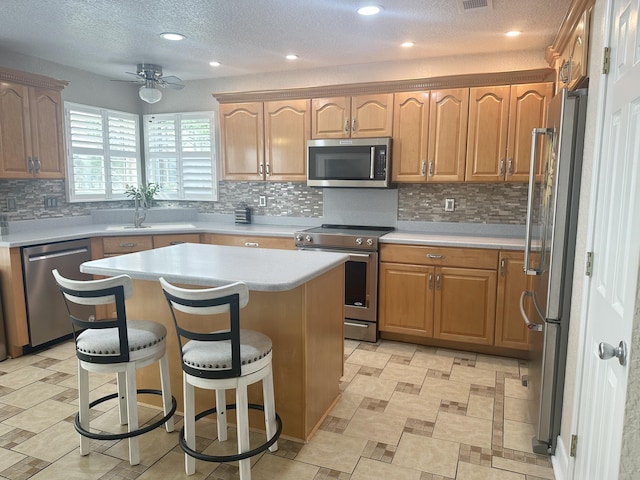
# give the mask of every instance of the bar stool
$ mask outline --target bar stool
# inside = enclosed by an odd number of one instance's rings
[[[118,440],[127,438],[129,442],[129,461],[132,466],[140,463],[138,436],[164,425],[168,433],[174,430],[173,416],[177,407],[176,399],[171,395],[169,372],[166,348],[166,328],[158,322],[143,320],[126,320],[125,299],[131,296],[133,290],[131,278],[126,275],[91,281],[81,281],[64,278],[55,268],[52,272],[65,301],[72,324],[78,362],[79,411],[73,424],[80,435],[80,455],[90,454],[90,439],[103,440]],[[121,433],[97,433],[90,431],[90,408],[117,397],[119,401],[120,425],[128,424],[128,431]],[[164,416],[159,420],[142,428],[138,426],[137,394],[162,395]],[[117,374],[117,392],[89,402],[89,372]],[[105,305],[114,303],[116,310],[116,318],[107,320],[84,319],[74,316],[74,305]],[[136,369],[154,364],[157,360],[160,367],[161,390],[136,388]]]
[[[268,449],[272,452],[277,450],[277,440],[282,430],[282,422],[275,409],[272,368],[272,343],[269,337],[256,331],[240,329],[240,311],[248,302],[248,288],[242,281],[221,287],[201,289],[188,289],[177,287],[160,278],[160,282],[172,313],[176,328],[183,372],[184,404],[184,426],[180,433],[179,443],[185,454],[185,470],[188,475],[195,473],[195,459],[212,462],[226,462],[239,461],[240,480],[251,480],[250,458]],[[238,454],[221,456],[206,455],[195,450],[195,422],[208,415],[216,413],[218,440],[227,441],[226,409],[235,409],[238,443]],[[207,333],[195,332],[182,327],[187,317],[193,315],[214,315],[228,313],[228,329]],[[249,434],[248,409],[264,410],[267,441],[254,449],[250,449]],[[196,415],[194,403],[194,387],[215,391],[216,407],[204,411]],[[248,403],[247,386],[262,380],[264,406]],[[225,392],[229,389],[236,389],[236,403],[226,405]]]

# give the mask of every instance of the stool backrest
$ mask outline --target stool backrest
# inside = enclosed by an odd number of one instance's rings
[[[74,339],[77,345],[77,337],[83,330],[115,328],[118,330],[119,342],[119,351],[111,355],[105,354],[97,356],[84,353],[76,349],[77,358],[93,363],[116,363],[129,361],[129,347],[126,320],[125,298],[131,297],[133,290],[131,277],[124,275],[97,280],[91,280],[87,281],[70,279],[62,276],[55,268],[52,273],[64,299],[72,325]],[[116,319],[97,320],[90,318],[86,319],[75,316],[72,304],[85,305],[104,305],[115,303],[116,310]]]
[[[159,280],[170,308],[176,329],[180,351],[183,370],[189,374],[200,377],[216,379],[237,377],[241,375],[240,348],[240,309],[248,304],[248,289],[245,283],[239,282],[220,287],[199,289],[187,289],[174,286],[161,277]],[[184,339],[208,342],[230,342],[232,359],[230,368],[222,368],[214,370],[194,368],[184,362],[183,353]],[[228,312],[229,328],[213,332],[198,332],[182,327],[176,315],[176,311],[191,315],[210,316]]]

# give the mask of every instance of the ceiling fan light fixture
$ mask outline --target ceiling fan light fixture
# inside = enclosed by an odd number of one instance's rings
[[[166,40],[174,41],[178,41],[182,40],[186,37],[185,36],[179,33],[173,32],[165,32],[160,34],[161,37]]]
[[[152,81],[147,81],[144,85],[139,88],[139,97],[144,101],[150,104],[154,104],[161,100],[162,96],[162,92],[158,89],[154,88]]]

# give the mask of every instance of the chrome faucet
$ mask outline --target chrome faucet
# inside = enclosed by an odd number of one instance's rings
[[[142,224],[146,217],[145,209],[146,211],[147,205],[146,200],[144,194],[140,194],[135,196],[135,200],[134,225],[135,228],[141,228]],[[142,203],[142,214],[140,211],[140,203]]]

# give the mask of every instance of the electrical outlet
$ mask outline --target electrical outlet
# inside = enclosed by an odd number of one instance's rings
[[[9,197],[5,200],[7,201],[6,207],[7,211],[17,211],[16,198],[12,197]]]
[[[453,212],[455,209],[455,199],[451,198],[446,198],[448,199],[445,199],[444,211],[451,212]]]
[[[266,200],[266,196],[262,195],[260,195],[259,198],[259,206],[262,207],[266,207],[267,202]]]
[[[45,197],[44,202],[45,205],[45,209],[54,209],[58,207],[57,197]]]

